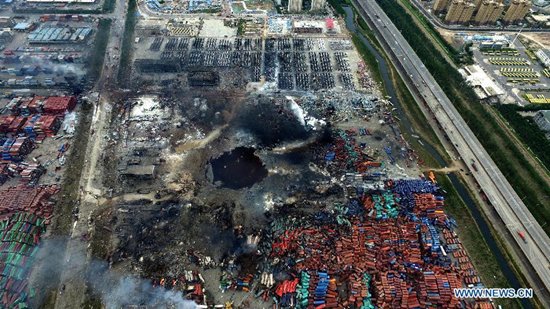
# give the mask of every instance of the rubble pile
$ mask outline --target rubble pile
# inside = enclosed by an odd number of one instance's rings
[[[185,270],[181,276],[177,277],[163,277],[156,279],[151,280],[154,287],[160,287],[171,290],[180,291],[185,295],[187,299],[194,301],[197,304],[206,304],[206,299],[204,285],[204,279],[200,273],[196,271]]]
[[[366,171],[370,167],[380,167],[382,164],[376,161],[364,152],[365,144],[358,144],[354,137],[358,132],[351,130],[339,130],[336,134],[334,144],[328,146],[327,152],[324,157],[325,161],[333,164],[326,164],[330,171],[339,171],[356,172],[361,173]],[[360,135],[368,135],[368,129],[362,128],[358,130]]]

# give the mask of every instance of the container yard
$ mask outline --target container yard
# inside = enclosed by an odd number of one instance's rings
[[[59,191],[56,185],[30,187],[24,184],[12,187],[0,189],[0,254],[1,258],[0,269],[0,289],[2,296],[0,303],[3,308],[27,308],[35,293],[28,280],[33,268],[33,263],[38,251],[41,238],[46,232],[46,226],[50,224],[53,213],[53,202],[49,199]]]
[[[94,41],[98,20],[90,16],[76,15],[49,15],[36,15],[26,18],[24,22],[12,23],[13,27],[5,29],[9,35],[0,46],[2,47],[0,57],[0,87],[11,89],[46,89],[55,88],[72,91],[80,86],[87,85],[92,80],[86,79],[90,55],[90,46]]]
[[[43,235],[47,235],[47,228],[55,218],[55,197],[60,189],[65,170],[65,161],[72,143],[71,139],[76,121],[77,98],[73,96],[35,96],[15,97],[6,100],[0,111],[0,239],[0,288],[2,295],[0,299],[0,308],[31,308],[37,291],[40,287],[32,284],[30,280],[36,267],[36,258]]]
[[[46,97],[40,96],[32,97],[15,97],[9,101],[0,114],[1,154],[2,162],[0,162],[0,183],[10,185],[17,181],[34,184],[38,183],[43,175],[48,183],[58,183],[62,175],[61,171],[65,161],[65,156],[71,144],[70,138],[74,132],[75,120],[75,110],[77,99],[72,96],[52,96]]]

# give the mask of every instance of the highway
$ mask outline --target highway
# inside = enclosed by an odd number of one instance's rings
[[[374,0],[354,0],[354,4],[363,18],[372,25],[387,53],[397,60],[395,64],[402,73],[406,73],[407,82],[414,85],[416,91],[423,99],[453,144],[457,152],[468,167],[491,203],[544,285],[547,291],[550,291],[550,240],[509,183],[438,84],[400,32]],[[525,236],[525,241],[519,236],[519,232],[523,232]]]

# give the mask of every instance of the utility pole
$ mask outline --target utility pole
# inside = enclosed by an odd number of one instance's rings
[[[522,25],[522,26],[512,41],[511,43],[512,47],[515,42],[517,38],[518,38],[525,26],[526,25]]]

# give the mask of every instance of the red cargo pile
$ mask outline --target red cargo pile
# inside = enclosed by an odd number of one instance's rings
[[[6,189],[0,190],[0,220],[3,220],[18,212],[22,211],[35,214],[46,219],[46,224],[48,224],[52,214],[53,204],[47,200],[60,189],[56,186],[48,186],[28,187],[24,185],[20,185],[15,187],[11,187]]]
[[[301,228],[288,231],[276,239],[273,245],[272,255],[279,256],[294,255],[301,260],[295,266],[297,270],[318,269],[326,269],[327,265],[336,266],[336,258],[332,248],[326,245],[331,233],[335,233],[335,231],[325,227],[324,229],[310,228],[309,229]],[[302,248],[308,248],[307,252]],[[330,270],[335,267],[329,267]]]
[[[27,117],[19,116],[18,116],[14,118],[7,129],[7,132],[16,133],[20,132],[25,124],[27,120]]]
[[[50,115],[42,115],[34,125],[34,132],[39,136],[44,135],[47,137],[51,137],[55,135],[59,129],[61,125],[61,121],[58,116]]]
[[[32,114],[39,113],[41,110],[45,97],[40,96],[36,96],[32,98],[30,98],[22,99],[19,104],[18,108],[19,112],[26,114]]]
[[[436,219],[441,225],[448,219],[443,209],[444,205],[444,200],[440,200],[436,198],[433,194],[429,193],[423,193],[419,194],[414,194],[415,205],[414,209],[414,213],[418,215],[426,217],[430,219]]]
[[[460,241],[455,233],[447,230],[443,230],[443,236],[447,244],[447,249],[457,262],[459,273],[466,284],[476,284],[480,283],[480,279],[477,275],[477,273],[471,263],[469,258]]]
[[[76,104],[76,98],[73,96],[67,96],[63,97],[49,97],[45,99],[43,105],[43,109],[44,113],[51,114],[62,114],[75,108]]]
[[[441,306],[453,308],[459,307],[459,301],[454,296],[454,289],[462,287],[460,280],[455,273],[438,273],[430,271],[422,272],[423,278],[418,282],[420,293],[420,302],[423,308],[430,307],[441,307]]]
[[[9,128],[14,120],[18,117],[14,115],[3,115],[1,116],[0,117],[0,132],[5,133],[9,132]]]
[[[338,281],[332,281],[334,291],[339,290],[338,286],[344,285],[347,292],[345,299],[327,290],[325,308],[346,308],[354,305],[358,307],[364,302],[368,301],[369,288],[362,278],[367,273],[373,276],[370,289],[373,293],[372,302],[380,308],[423,308],[429,306],[451,308],[459,308],[460,304],[453,294],[453,288],[462,287],[463,278],[465,283],[473,282],[472,275],[476,277],[467,255],[462,259],[457,255],[458,270],[453,265],[445,266],[433,264],[438,255],[429,249],[421,250],[420,235],[424,233],[429,235],[424,224],[412,221],[408,218],[400,216],[396,219],[378,220],[368,217],[352,220],[348,232],[331,225],[323,225],[316,227],[287,229],[274,239],[272,255],[279,257],[292,257],[296,263],[291,267],[293,274],[305,271],[322,270]],[[274,292],[282,300],[287,291],[294,291],[292,283],[299,279],[281,282]],[[443,231],[448,244],[456,244],[456,240],[448,229]],[[314,289],[316,276],[311,276],[310,290]],[[463,251],[454,251],[454,255]],[[312,290],[309,295],[314,295]]]
[[[474,309],[493,309],[495,308],[493,304],[489,301],[485,300],[476,300],[474,307]]]
[[[21,182],[24,183],[28,183],[34,180],[39,178],[45,171],[41,164],[37,163],[25,163],[27,162],[17,165],[17,170],[20,176],[22,177]]]
[[[412,286],[412,282],[407,282],[403,276],[397,271],[388,271],[386,272],[382,272],[377,275],[377,280],[373,282],[373,286],[375,303],[379,308],[414,308],[419,307],[419,302],[416,290]]]
[[[296,278],[293,280],[286,280],[281,282],[277,287],[274,293],[280,297],[283,297],[284,294],[290,293],[294,293],[296,292],[296,288],[300,279]]]
[[[369,287],[368,286],[361,276],[353,272],[348,279],[347,277],[349,294],[347,301],[342,303],[346,308],[353,305],[357,308],[361,308],[363,304],[365,298],[370,297]]]
[[[44,173],[45,169],[41,164],[38,163],[20,162],[18,163],[0,163],[0,185],[7,181],[11,177],[18,175],[22,177],[21,180],[22,183],[28,183],[40,177]]]
[[[334,160],[330,160],[329,169],[331,170],[336,169],[336,170],[357,172],[361,173],[366,171],[369,167],[377,167],[381,166],[381,163],[372,161],[374,160],[366,154],[357,142],[354,136],[358,135],[356,129],[352,130],[339,131],[339,134],[335,138],[334,145],[329,148],[329,152],[334,153]]]

